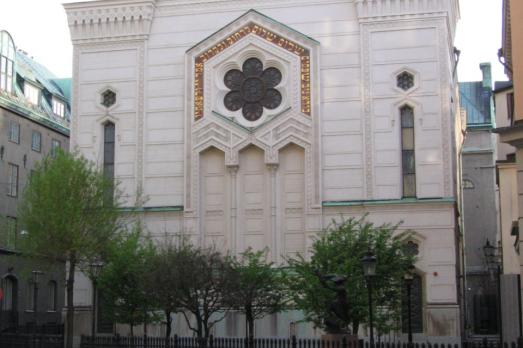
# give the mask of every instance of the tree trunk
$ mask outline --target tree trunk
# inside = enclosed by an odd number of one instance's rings
[[[167,327],[166,328],[166,338],[168,339],[171,335],[171,327],[172,323],[171,312],[167,310],[165,310],[166,322]]]
[[[131,323],[130,326],[130,333],[131,337],[134,337],[134,323]]]
[[[169,310],[165,310],[166,322],[166,327],[165,346],[167,348],[169,348],[170,344],[168,343],[170,343],[171,329],[172,322],[171,313]]]
[[[357,335],[358,334],[359,326],[359,321],[353,321],[352,326],[352,333],[353,335]]]
[[[254,320],[252,312],[252,308],[250,305],[246,306],[246,319],[248,326],[247,331],[248,343],[249,341],[248,346],[251,347],[254,339]]]
[[[74,286],[75,276],[76,258],[75,254],[70,256],[69,265],[68,276],[66,285],[67,299],[67,312],[66,319],[67,323],[66,338],[66,348],[73,348],[74,320]]]

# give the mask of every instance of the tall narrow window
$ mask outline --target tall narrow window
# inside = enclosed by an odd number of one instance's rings
[[[61,146],[61,142],[59,140],[53,139],[52,138],[51,147],[51,156],[56,156],[58,150]]]
[[[56,311],[57,287],[57,283],[54,281],[50,281],[48,284],[48,310],[51,311]]]
[[[15,249],[16,245],[17,231],[17,221],[15,217],[10,217],[8,216],[6,220],[7,226],[6,225],[7,233],[6,244],[7,248],[11,249]]]
[[[416,197],[416,177],[415,154],[414,122],[414,112],[412,107],[406,105],[400,108],[401,126],[401,136],[402,158],[402,164],[403,198]]]
[[[17,283],[16,279],[10,276],[3,279],[3,293],[4,295],[2,301],[2,306],[4,311],[11,311],[16,310]],[[7,322],[10,321],[8,317]]]
[[[35,300],[36,288],[35,284],[31,279],[27,284],[27,291],[26,296],[27,294],[26,303],[26,310],[29,311],[34,311],[35,307]]]
[[[39,103],[40,89],[32,85],[29,83],[25,82],[24,85],[24,94],[27,99],[31,104],[38,105]]]
[[[9,34],[5,31],[0,31],[0,89],[8,92],[12,92],[13,83],[14,67],[14,63],[15,49],[14,44]]]
[[[33,131],[32,134],[32,141],[31,146],[32,150],[37,152],[41,152],[41,133],[37,131]]]
[[[8,182],[7,184],[8,188],[7,195],[13,197],[17,197],[18,193],[18,182],[19,168],[17,165],[9,163],[8,166]]]
[[[402,330],[404,333],[408,333],[408,326],[409,304],[408,295],[410,291],[410,316],[411,328],[413,333],[423,333],[423,299],[422,278],[416,274],[413,279],[411,285],[404,284],[402,291],[402,310],[401,314],[402,318]],[[406,288],[410,285],[410,289]]]
[[[65,107],[64,103],[53,97],[52,102],[53,113],[63,118],[65,115]]]
[[[115,150],[115,125],[111,122],[107,122],[104,126],[104,155],[103,160],[104,166],[103,168],[104,174],[107,178],[112,179],[114,178],[114,172]]]
[[[9,124],[9,141],[19,144],[20,138],[20,125],[18,122],[14,121],[10,121]]]

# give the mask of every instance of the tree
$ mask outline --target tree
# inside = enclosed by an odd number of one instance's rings
[[[20,203],[18,216],[23,229],[29,232],[20,242],[20,250],[28,256],[42,256],[50,259],[68,262],[67,287],[67,348],[72,348],[74,309],[74,293],[75,269],[79,266],[99,257],[119,234],[122,228],[121,216],[119,212],[119,195],[112,180],[107,179],[94,164],[76,154],[57,151],[55,157],[48,157],[36,166],[25,189]]]
[[[246,317],[247,327],[247,336],[251,342],[254,337],[254,321],[262,318],[268,314],[277,313],[285,307],[287,300],[282,274],[280,270],[274,267],[273,262],[267,262],[266,258],[267,254],[266,250],[262,251],[253,251],[249,248],[238,257],[230,257],[233,273],[230,277],[234,284],[232,292],[232,298],[234,303],[234,307],[244,313]]]
[[[177,247],[171,240],[165,240],[163,244],[158,247],[156,252],[151,259],[148,265],[148,269],[146,273],[146,286],[147,292],[156,306],[164,312],[166,323],[166,343],[170,342],[167,339],[171,336],[172,318],[172,314],[179,312],[181,308],[179,297],[179,292],[180,282],[178,268],[183,260],[182,255],[184,255],[181,248]]]
[[[388,318],[397,318],[400,309],[398,305],[404,275],[415,261],[414,256],[405,250],[403,242],[410,232],[397,233],[398,225],[384,224],[378,227],[363,218],[359,219],[351,218],[338,223],[334,222],[316,238],[312,246],[310,262],[301,256],[288,260],[291,269],[288,285],[295,295],[294,299],[296,306],[304,311],[307,320],[311,321],[317,326],[328,330],[333,327],[340,327],[349,332],[357,333],[360,324],[368,321],[367,290],[360,259],[371,248],[377,257],[376,275],[373,279],[373,295],[375,308],[380,309],[374,312],[377,317],[377,322],[384,321]]]
[[[144,325],[155,320],[153,299],[147,291],[147,282],[146,275],[149,269],[149,262],[154,258],[155,250],[150,240],[143,238],[140,225],[135,225],[134,230],[120,240],[113,244],[99,281],[107,306],[106,314],[115,322],[130,325],[131,336],[134,336],[134,326],[144,323]]]
[[[173,291],[177,292],[176,296],[183,315],[189,328],[193,331],[202,342],[206,342],[211,332],[212,327],[218,322],[224,319],[226,311],[231,308],[231,296],[233,284],[230,280],[231,267],[222,254],[213,248],[198,248],[183,240],[174,248],[177,262],[172,265],[173,277],[179,280],[178,285]],[[193,315],[195,323],[190,318],[189,313]]]

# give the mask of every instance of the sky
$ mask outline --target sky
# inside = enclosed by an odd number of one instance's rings
[[[58,77],[70,77],[72,73],[72,49],[66,15],[61,3],[76,2],[72,0],[0,0],[2,11],[0,11],[0,29],[8,30],[13,37],[16,47],[25,51],[36,60],[45,66]],[[501,6],[502,0],[460,0],[461,18],[459,23],[455,42],[455,46],[461,51],[458,73],[459,81],[474,81],[481,80],[481,73],[478,65],[483,62],[491,62],[494,80],[506,80],[503,69],[497,58],[497,51],[501,44]]]

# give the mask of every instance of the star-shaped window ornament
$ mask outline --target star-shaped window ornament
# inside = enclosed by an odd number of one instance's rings
[[[276,109],[282,103],[282,94],[274,88],[282,81],[282,73],[276,67],[270,67],[264,70],[262,62],[256,58],[249,58],[243,63],[242,70],[234,69],[227,72],[224,77],[224,83],[231,91],[226,94],[224,98],[224,104],[227,109],[231,111],[236,111],[242,108],[242,113],[245,119],[252,122],[258,120],[263,114],[263,109],[266,108],[270,110]]]

